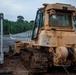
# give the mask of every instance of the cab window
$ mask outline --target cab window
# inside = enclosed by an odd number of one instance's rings
[[[40,27],[43,27],[44,25],[44,23],[45,13],[46,12],[42,11],[41,18],[41,22]]]
[[[38,11],[36,16],[35,25],[38,26],[40,25],[40,11]]]
[[[76,33],[76,15],[73,19],[74,23],[74,28]]]
[[[63,14],[59,15],[61,14],[58,14],[54,15],[50,15],[49,19],[50,21],[50,26],[62,26],[60,27],[65,26],[70,26],[71,25],[70,18],[71,20],[71,16],[69,15],[61,15]]]

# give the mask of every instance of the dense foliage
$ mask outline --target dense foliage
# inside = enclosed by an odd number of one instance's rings
[[[4,20],[3,30],[5,35],[7,34],[11,34],[9,33],[13,34],[23,32],[30,30],[34,29],[33,28],[34,22],[33,20],[29,22],[30,21],[24,20],[24,17],[22,16],[17,16],[17,21],[13,22],[15,21],[12,21],[5,19]]]

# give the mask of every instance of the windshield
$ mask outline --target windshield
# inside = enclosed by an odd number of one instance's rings
[[[69,15],[50,15],[49,20],[50,18],[50,26],[70,26],[71,23],[70,22],[71,16]]]

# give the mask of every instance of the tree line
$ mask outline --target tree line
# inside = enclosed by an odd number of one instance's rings
[[[3,28],[3,34],[6,35],[12,33],[10,34],[14,34],[24,32],[30,30],[34,29],[33,28],[34,22],[34,20],[31,20],[30,22],[26,20],[25,21],[23,16],[17,16],[17,21],[11,21],[7,19],[4,19]]]

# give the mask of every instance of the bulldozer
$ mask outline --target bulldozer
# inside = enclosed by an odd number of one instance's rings
[[[73,6],[69,4],[64,4],[60,3],[50,4],[45,3],[42,8],[39,8],[37,12],[35,21],[33,30],[31,40],[31,42],[21,41],[16,41],[15,43],[15,47],[14,54],[19,54],[21,58],[25,65],[27,64],[29,67],[34,73],[47,72],[49,66],[50,67],[54,67],[52,66],[59,67],[63,67],[63,66],[67,67],[71,66],[75,67],[76,65],[76,34],[75,30],[76,14],[76,8]]]

